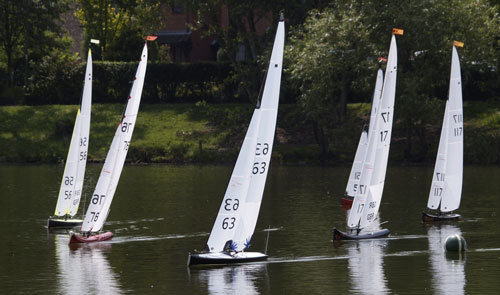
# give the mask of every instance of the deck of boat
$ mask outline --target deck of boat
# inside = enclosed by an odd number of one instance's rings
[[[221,264],[225,264],[244,263],[262,261],[267,260],[268,256],[265,254],[257,252],[207,252],[205,253],[189,254],[188,261],[188,266],[199,265]]]

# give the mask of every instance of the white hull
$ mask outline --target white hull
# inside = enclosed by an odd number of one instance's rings
[[[265,260],[269,257],[265,254],[257,252],[206,252],[208,253],[190,254],[188,258],[188,266],[194,265],[205,264],[224,264],[241,263],[261,261]]]

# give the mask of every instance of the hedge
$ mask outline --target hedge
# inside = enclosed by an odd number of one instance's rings
[[[206,101],[211,103],[228,102],[236,102],[245,103],[256,99],[263,75],[259,67],[255,64],[237,64],[209,62],[200,62],[196,63],[148,63],[143,93],[143,103],[161,103]],[[7,105],[74,104],[80,103],[85,63],[72,62],[48,62],[44,64],[40,64],[28,78],[28,85],[8,86],[6,68],[0,65],[0,105]],[[93,63],[94,80],[93,85],[93,103],[123,103],[128,96],[137,66],[137,62],[97,62]],[[486,72],[473,68],[464,74],[464,100],[480,100],[499,99],[500,87],[500,77],[495,68]],[[286,68],[282,78],[280,103],[294,103],[301,92],[291,82]],[[355,89],[351,89],[349,102],[365,101],[369,94],[360,93]]]
[[[212,102],[233,101],[237,84],[232,66],[228,63],[202,62],[198,63],[148,63],[143,93],[143,101],[149,103],[172,102],[192,102],[202,100]],[[25,97],[25,103],[29,105],[44,104],[79,104],[85,68],[85,64],[80,64],[74,67],[64,67],[48,73],[40,70],[34,78]],[[137,62],[93,62],[93,103],[106,103],[123,102],[129,93],[137,66]]]

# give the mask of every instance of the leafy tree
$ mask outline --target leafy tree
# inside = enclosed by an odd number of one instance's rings
[[[62,14],[68,10],[68,1],[64,0],[2,0],[0,4],[0,55],[1,61],[5,63],[9,77],[8,82],[9,86],[26,84],[31,70],[43,57],[55,52],[62,52],[67,49],[70,44],[70,40],[65,35],[60,25]]]
[[[186,10],[194,13],[195,23],[191,25],[191,30],[200,30],[203,36],[207,36],[215,38],[220,46],[217,55],[219,61],[239,62],[241,57],[238,53],[244,52],[244,62],[235,66],[233,79],[239,83],[237,97],[243,97],[252,101],[257,99],[258,94],[271,51],[279,11],[284,10],[285,17],[287,26],[302,23],[306,16],[309,9],[326,6],[329,1],[321,0],[282,0],[278,1],[256,0],[251,1],[245,0],[186,0],[182,2]],[[259,34],[258,28],[261,23],[271,23],[264,34]],[[182,1],[171,0],[167,1],[170,5],[179,3]],[[227,12],[227,25],[223,20]]]
[[[446,100],[448,91],[452,41],[457,40],[463,41],[466,45],[458,50],[461,61],[463,88],[482,72],[490,72],[497,63],[498,57],[498,46],[495,41],[500,29],[497,9],[490,5],[488,1],[476,0],[447,0],[443,1],[425,0],[401,3],[365,1],[360,9],[364,11],[378,11],[379,13],[370,15],[369,23],[378,25],[381,30],[374,31],[372,42],[381,41],[383,31],[387,32],[392,27],[400,27],[405,29],[405,35],[398,40],[399,63],[396,102],[396,135],[402,135],[406,138],[405,147],[405,158],[409,160],[424,161],[429,145],[428,134],[439,137],[439,130],[432,130],[428,127],[431,123],[440,126],[445,105],[435,100]],[[466,100],[475,98],[464,96]]]
[[[229,0],[187,0],[182,2],[188,11],[194,12],[196,23],[192,25],[192,29],[197,30],[202,30],[206,36],[214,37],[222,43],[223,51],[223,58],[228,60],[235,61],[237,52],[242,44],[245,48],[246,60],[254,60],[263,52],[266,41],[272,40],[273,33],[263,35],[259,36],[257,29],[259,22],[264,20],[271,21],[274,25],[278,18],[278,12],[284,9],[287,22],[287,25],[299,23],[303,21],[308,10],[312,8],[323,7],[328,1],[295,0],[287,1],[275,1],[259,0],[251,1]],[[227,26],[223,24],[222,18],[227,11],[228,22]],[[166,1],[173,5],[180,1]],[[276,26],[271,26],[269,29],[274,32]]]
[[[301,92],[299,102],[303,108],[306,120],[312,123],[314,133],[317,141],[321,148],[322,158],[326,157],[329,151],[329,131],[343,122],[348,93],[351,83],[364,88],[367,69],[374,69],[377,63],[375,58],[367,59],[374,56],[374,45],[369,41],[371,32],[370,27],[365,24],[363,15],[346,6],[341,9],[333,8],[328,8],[322,11],[313,10],[303,25],[295,29],[286,50],[286,64],[287,70]]]
[[[113,60],[128,61],[137,59],[137,53],[142,46],[143,41],[146,35],[150,34],[159,28],[162,24],[160,14],[160,1],[148,0],[78,0],[79,8],[76,13],[85,30],[86,40],[90,40],[91,38],[100,40],[98,56],[100,54],[103,60]]]
[[[321,135],[321,128],[327,137],[329,129],[343,121],[342,112],[345,101],[343,97],[347,95],[347,101],[354,101],[353,93],[345,90],[355,90],[358,95],[360,89],[370,89],[375,73],[375,57],[387,54],[391,28],[396,27],[405,29],[404,37],[398,39],[398,82],[396,98],[396,121],[402,128],[398,131],[407,137],[406,157],[411,157],[413,153],[413,138],[418,138],[420,146],[427,145],[426,128],[432,117],[425,115],[433,112],[439,104],[432,101],[438,98],[446,99],[450,64],[450,53],[453,39],[465,42],[465,46],[461,51],[463,81],[471,80],[473,71],[491,71],[497,63],[498,53],[499,20],[496,8],[484,0],[450,0],[394,1],[334,1],[324,11],[312,11],[303,25],[294,28],[287,54],[290,75],[297,84],[301,93],[300,100],[304,107],[305,116],[316,126],[315,131]],[[323,156],[328,152],[329,143],[318,136],[318,143],[322,146]],[[417,157],[420,159],[425,148],[420,148]],[[369,102],[370,96],[367,90],[364,100]],[[413,115],[422,114],[419,120]]]

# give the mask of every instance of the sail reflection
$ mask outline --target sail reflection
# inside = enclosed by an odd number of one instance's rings
[[[432,279],[433,288],[440,294],[464,294],[465,280],[465,257],[461,257],[459,253],[457,253],[457,260],[447,258],[444,247],[446,238],[451,235],[457,234],[461,235],[461,230],[456,226],[449,224],[444,224],[439,226],[435,225],[431,226],[428,230],[430,256],[431,270],[433,274]]]
[[[349,274],[352,286],[353,293],[366,294],[386,294],[390,293],[384,271],[383,266],[383,262],[384,250],[387,245],[387,241],[379,239],[372,239],[370,240],[362,240],[350,243],[345,243],[348,253],[348,264]],[[377,218],[370,226],[370,230],[380,229],[380,222]]]
[[[207,288],[208,294],[261,294],[257,287],[256,283],[266,276],[266,271],[267,269],[265,264],[247,264],[245,265],[231,266],[222,268],[191,270],[191,275],[195,275],[202,285],[206,284]]]
[[[122,293],[117,282],[116,276],[113,272],[104,254],[104,252],[110,248],[112,244],[101,243],[97,243],[93,245],[88,244],[71,249],[68,244],[69,240],[69,235],[55,235],[55,248],[57,264],[59,269],[59,273],[57,277],[59,282],[59,290],[61,294],[118,294]]]

